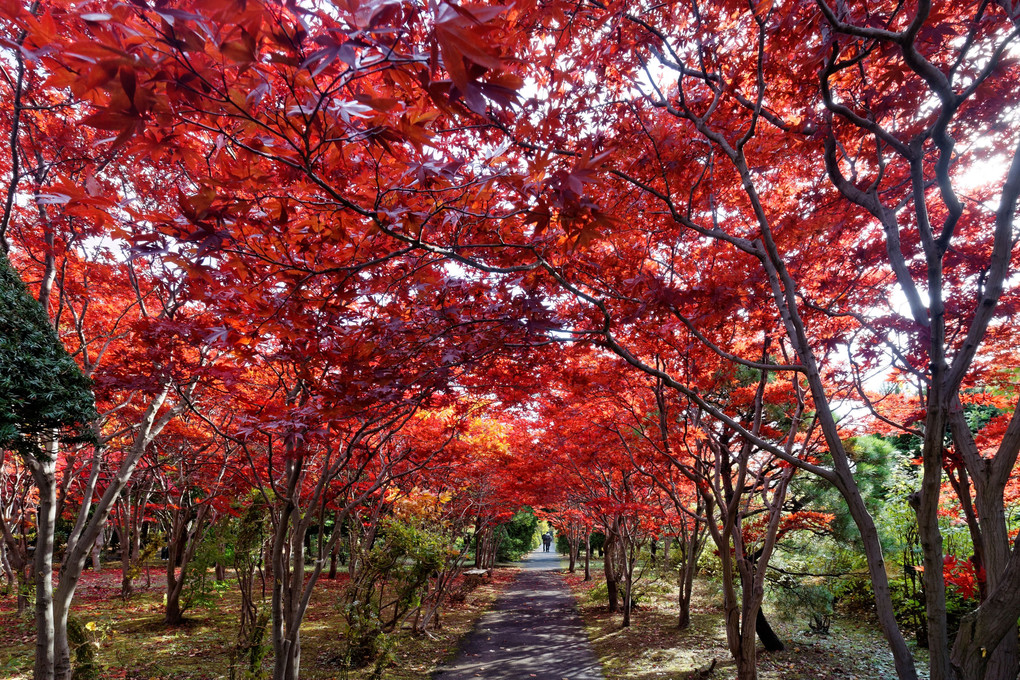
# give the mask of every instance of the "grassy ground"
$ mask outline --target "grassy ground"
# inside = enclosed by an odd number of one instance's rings
[[[622,615],[609,613],[601,573],[593,569],[593,582],[582,582],[583,568],[576,575],[567,575],[568,583],[578,598],[579,610],[603,667],[606,680],[682,680],[699,677],[699,669],[704,670],[716,661],[714,673],[708,676],[715,679],[734,678],[737,671],[727,648],[722,616],[721,597],[709,583],[698,582],[693,600],[691,626],[683,632],[677,629],[677,588],[671,583],[646,579],[637,587],[642,594],[630,628],[621,628]],[[782,621],[773,616],[769,621],[786,645],[786,651],[766,654],[759,645],[758,658],[759,679],[764,680],[890,680],[896,678],[891,653],[873,622],[835,618],[828,636],[809,635],[805,621]],[[919,658],[919,668],[924,668],[925,658]]]
[[[186,613],[187,623],[173,628],[163,623],[163,588],[166,581],[153,570],[149,588],[142,574],[138,591],[127,603],[120,599],[120,571],[112,568],[97,573],[86,571],[76,595],[73,615],[91,628],[97,645],[97,656],[103,679],[147,680],[155,678],[198,680],[216,680],[227,677],[229,652],[236,636],[239,598],[234,587],[226,588],[208,605]],[[496,569],[491,580],[471,591],[463,602],[452,604],[443,610],[442,628],[426,636],[414,636],[408,630],[393,634],[392,659],[381,676],[389,680],[421,680],[429,677],[435,666],[456,652],[460,639],[473,628],[475,622],[516,572],[512,569]],[[323,680],[345,677],[337,661],[343,621],[336,604],[343,581],[319,580],[302,629],[302,679]],[[31,675],[34,647],[34,626],[31,611],[20,617],[16,614],[14,597],[0,598],[0,678],[27,680]],[[369,676],[370,669],[349,675],[352,680]]]

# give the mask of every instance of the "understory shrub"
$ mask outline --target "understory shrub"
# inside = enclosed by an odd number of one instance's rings
[[[818,577],[797,578],[788,576],[774,582],[772,591],[776,601],[776,610],[780,612],[781,618],[788,621],[802,619],[807,621],[810,632],[814,634],[827,635],[834,610],[835,596],[824,578]]]
[[[834,607],[842,614],[850,616],[862,614],[871,614],[875,611],[874,594],[870,579],[863,575],[851,575],[837,581],[832,587]]]
[[[431,530],[424,521],[389,519],[382,522],[378,539],[360,562],[361,567],[345,589],[340,605],[347,625],[344,635],[341,667],[362,668],[375,660],[377,669],[390,652],[389,633],[396,629],[407,616],[418,609],[433,576],[443,569],[450,547],[446,534]]]
[[[525,555],[539,546],[538,529],[538,520],[531,508],[526,508],[519,511],[507,522],[496,529],[498,549],[497,556],[497,561],[518,561]]]

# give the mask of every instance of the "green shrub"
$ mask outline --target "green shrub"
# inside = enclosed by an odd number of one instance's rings
[[[788,621],[797,618],[806,619],[811,632],[817,634],[828,634],[831,618],[834,612],[835,595],[825,580],[819,577],[798,578],[786,577],[777,582],[774,590],[777,608],[782,614],[782,618]]]
[[[539,545],[538,529],[538,520],[531,508],[525,508],[517,513],[507,522],[496,529],[498,545],[497,560],[506,562],[520,560]]]
[[[377,673],[390,653],[390,633],[397,628],[407,615],[418,607],[433,575],[442,569],[451,547],[447,536],[428,527],[424,522],[389,519],[382,522],[377,540],[361,562],[362,567],[345,589],[341,607],[347,626],[344,634],[340,665],[344,669],[362,668],[375,661]],[[380,590],[385,586],[385,606]]]
[[[599,580],[596,585],[591,588],[587,594],[590,604],[597,605],[607,605],[609,600],[608,587],[607,583],[603,580]]]
[[[832,588],[833,598],[833,604],[842,614],[851,615],[874,612],[874,594],[870,579],[862,575],[852,575],[837,581]]]

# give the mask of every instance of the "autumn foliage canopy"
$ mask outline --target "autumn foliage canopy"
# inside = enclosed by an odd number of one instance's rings
[[[0,444],[21,456],[1,470],[29,469],[35,490],[14,504],[42,538],[61,520],[71,525],[55,587],[40,542],[33,554],[40,627],[36,678],[70,677],[65,627],[77,577],[109,520],[127,537],[147,523],[162,522],[185,564],[219,518],[242,516],[238,498],[260,498],[269,519],[266,559],[272,565],[274,679],[299,677],[300,627],[315,581],[341,540],[371,546],[378,522],[419,516],[442,526],[451,545],[471,530],[495,560],[497,529],[525,504],[536,508],[575,543],[597,531],[607,537],[607,579],[622,582],[627,626],[634,564],[645,541],[687,537],[693,565],[709,536],[723,565],[729,646],[741,678],[755,678],[755,625],[775,544],[801,531],[831,536],[844,516],[873,589],[876,616],[903,680],[919,674],[898,620],[874,503],[894,492],[866,476],[861,437],[895,441],[910,472],[910,498],[932,679],[1017,677],[1020,551],[1010,507],[1020,493],[1014,470],[1020,446],[1015,318],[1018,308],[1017,198],[1020,193],[1020,6],[1009,1],[624,3],[523,0],[503,5],[381,0],[339,2],[7,0],[0,5],[4,203],[0,300],[15,300],[23,280],[68,354],[41,393],[73,417],[66,423],[0,394]],[[968,528],[968,554],[946,551],[942,535],[951,521]],[[976,600],[972,612],[950,630],[946,592]],[[7,549],[29,555],[10,511],[4,525]],[[0,351],[6,386],[11,324],[4,309]],[[141,556],[140,538],[124,559]]]

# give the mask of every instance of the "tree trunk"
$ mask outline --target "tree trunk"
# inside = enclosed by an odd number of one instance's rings
[[[922,550],[924,571],[921,575],[925,586],[924,590],[927,624],[930,680],[954,680],[955,674],[950,667],[943,562],[943,541],[938,522],[938,510],[942,481],[942,462],[944,455],[942,436],[947,427],[947,406],[941,403],[941,375],[936,369],[928,397],[928,409],[924,432],[939,432],[939,437],[926,436],[922,452],[923,472],[920,490],[910,496],[909,502],[916,513],[919,539]]]
[[[28,560],[24,560],[20,569],[16,571],[17,603],[17,612],[19,616],[24,614],[28,608],[29,604],[29,598],[30,584],[33,578],[30,572],[30,564]]]
[[[180,625],[183,621],[183,613],[180,606],[180,598],[183,588],[184,574],[182,570],[179,579],[177,567],[180,553],[183,549],[182,540],[186,523],[184,516],[187,510],[178,505],[171,513],[170,525],[167,538],[167,559],[165,564],[166,584],[164,615],[164,622],[169,625]]]
[[[51,445],[47,445],[46,460],[32,460],[28,463],[38,489],[37,520],[37,536],[34,558],[36,646],[34,680],[53,680],[56,662],[55,641],[57,628],[54,616],[53,591],[53,570],[54,530],[56,519],[56,479],[55,475],[57,446],[55,440]]]
[[[328,580],[335,580],[337,576],[338,562],[339,542],[335,542],[331,551],[330,552],[330,563],[328,575]]]
[[[622,627],[627,628],[631,626],[631,618],[634,605],[633,598],[633,585],[634,583],[633,574],[635,559],[635,547],[632,541],[630,533],[625,533],[625,543],[621,547],[621,552],[624,558],[623,573],[624,571],[624,585],[623,618]]]
[[[94,512],[90,512],[91,493],[99,474],[98,452],[91,473],[86,496],[89,500],[80,510],[75,526],[68,539],[67,547],[61,565],[59,581],[54,593],[54,619],[56,626],[54,635],[55,655],[55,680],[71,680],[70,650],[67,643],[66,623],[75,590],[89,553],[99,534],[104,529],[113,506],[131,477],[138,462],[151,442],[173,418],[177,417],[186,407],[186,400],[182,400],[157,419],[158,414],[169,392],[170,384],[169,379],[160,392],[152,398],[140,423],[129,454],[124,460],[94,508]]]
[[[1020,609],[1020,545],[1016,545],[998,586],[990,591],[988,599],[975,611],[964,617],[952,653],[952,664],[961,679],[984,679],[989,659],[1006,634],[1016,626],[1017,613]]]
[[[180,605],[181,588],[176,587],[171,590],[168,583],[168,589],[164,615],[164,622],[168,625],[180,625],[184,622],[183,612]],[[168,569],[174,569],[171,565]]]
[[[6,541],[0,541],[0,568],[2,568],[6,582],[6,587],[9,593],[13,591],[15,580],[15,572],[8,557],[9,550]]]
[[[475,526],[475,544],[474,567],[477,568],[482,568],[484,549],[484,537],[485,533],[483,528],[484,526],[482,515],[476,517]]]
[[[677,625],[679,630],[685,630],[689,627],[691,622],[690,607],[690,597],[689,593],[681,589],[678,599],[678,618]]]
[[[772,628],[765,615],[762,608],[760,606],[757,613],[755,626],[758,638],[762,643],[766,651],[773,652],[780,652],[785,650],[785,645]]]
[[[697,566],[704,543],[703,534],[704,526],[699,520],[695,520],[683,548],[683,566],[679,575],[680,582],[678,628],[682,630],[688,628],[690,624],[690,607],[693,591],[694,578],[697,571]]]
[[[272,599],[272,641],[274,656],[273,680],[296,680],[300,663],[300,638],[295,626],[295,599],[301,591],[304,581],[303,539],[301,522],[295,517],[297,509],[294,502],[298,482],[301,477],[303,461],[299,458],[290,458],[285,464],[285,471],[288,487],[270,548],[272,557],[273,584]]]
[[[187,581],[188,569],[203,538],[211,505],[203,505],[192,517],[190,510],[180,510],[175,513],[174,525],[172,527],[167,565],[167,581],[165,621],[168,625],[178,625],[184,622],[183,613],[180,600]],[[218,572],[226,569],[218,562],[216,568]],[[179,569],[174,564],[179,564]]]
[[[738,668],[738,679],[743,680],[753,676],[746,675],[748,665],[747,654],[753,654],[754,648],[748,650],[742,643],[741,611],[742,607],[738,600],[735,585],[737,577],[734,571],[734,556],[730,549],[730,537],[733,527],[731,523],[720,530],[712,529],[712,536],[719,552],[722,575],[724,622],[728,649]],[[749,605],[745,598],[744,609]],[[748,586],[742,582],[746,592]],[[714,506],[710,502],[709,509]],[[752,670],[754,664],[750,663]]]
[[[985,568],[985,587],[989,593],[1001,584],[1010,558],[1010,544],[1003,503],[1004,486],[995,479],[989,480],[983,475],[975,479],[977,512],[980,522],[983,551],[982,556]],[[988,655],[988,660],[982,680],[1016,680],[1020,671],[1020,654],[1017,625],[1012,625],[1002,639]]]
[[[608,609],[610,613],[618,612],[620,608],[618,586],[618,575],[615,568],[616,536],[612,531],[607,531],[603,547],[603,567],[607,585],[608,597]]]
[[[754,638],[754,629],[750,626],[746,626],[741,635],[741,642],[736,659],[737,663],[737,676],[738,680],[757,680],[757,673],[756,652]]]
[[[615,580],[607,578],[608,604],[608,610],[610,613],[614,613],[620,610],[619,598],[617,582]]]
[[[584,581],[586,582],[591,581],[590,559],[591,555],[590,532],[586,532],[585,545]]]
[[[690,607],[692,598],[694,573],[696,570],[696,561],[688,560],[684,564],[679,574],[680,585],[678,599],[679,614],[678,615],[678,629],[683,630],[689,627],[691,622]]]
[[[764,569],[764,564],[759,564],[745,555],[736,559],[741,585],[740,605],[735,608],[739,617],[736,629],[738,633],[737,639],[731,642],[731,649],[735,647],[734,658],[737,664],[738,680],[757,680],[757,667],[756,630],[758,621],[761,616],[761,605],[764,594],[763,582],[755,572],[755,568]],[[741,540],[734,534],[734,544]],[[744,553],[740,548],[739,553]]]
[[[122,599],[126,600],[130,598],[133,593],[133,576],[132,576],[134,556],[133,546],[135,541],[134,537],[135,533],[131,518],[130,500],[128,497],[124,505],[124,516],[121,526],[121,569],[122,573],[121,594]]]
[[[102,566],[101,559],[101,555],[105,541],[103,539],[103,534],[101,533],[97,538],[97,540],[91,550],[91,558],[93,571],[97,572],[101,571]]]

